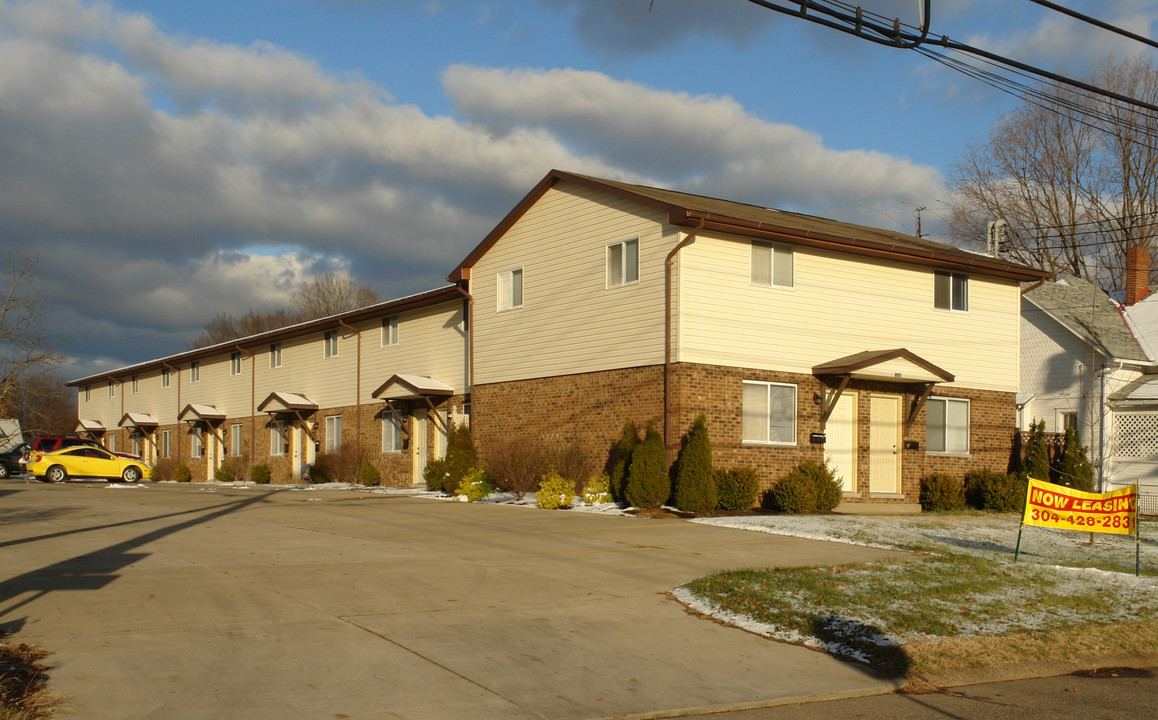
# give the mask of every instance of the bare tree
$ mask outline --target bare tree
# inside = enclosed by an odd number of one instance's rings
[[[188,349],[197,349],[276,329],[297,323],[300,319],[296,313],[285,309],[264,312],[251,309],[238,318],[228,313],[221,313],[205,325],[199,335],[187,345]]]
[[[60,357],[53,341],[45,332],[45,315],[47,304],[36,283],[35,267],[39,259],[34,256],[9,253],[7,257],[7,271],[4,284],[0,291],[4,293],[0,313],[0,412],[8,410],[8,394],[25,379],[57,364]]]
[[[9,390],[4,399],[3,416],[18,419],[25,436],[42,435],[71,434],[75,428],[77,414],[76,395],[65,386],[65,379],[54,370],[43,369],[38,372],[26,374]]]
[[[1158,231],[1158,118],[1132,107],[1110,104],[1070,90],[1041,86],[1041,94],[999,120],[985,142],[971,145],[952,167],[949,179],[954,198],[951,232],[959,242],[984,243],[986,222],[1003,219],[1007,222],[1002,255],[1014,261],[1055,272],[1068,271],[1110,290],[1121,288],[1126,249],[1132,245],[1153,248]],[[1089,82],[1150,102],[1158,101],[1158,72],[1149,60],[1140,58],[1123,62],[1107,60]]]
[[[356,283],[349,277],[326,273],[325,275],[311,279],[303,283],[293,294],[293,305],[302,319],[315,319],[353,310],[373,304],[380,301],[378,294],[369,286]]]

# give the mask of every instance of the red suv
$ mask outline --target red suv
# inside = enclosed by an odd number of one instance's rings
[[[31,446],[25,446],[25,451],[21,459],[21,464],[26,465],[31,451],[50,452],[71,447],[82,446],[102,447],[99,442],[91,439],[72,436],[42,436],[33,439]]]

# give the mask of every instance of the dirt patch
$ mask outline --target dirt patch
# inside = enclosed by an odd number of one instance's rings
[[[697,516],[693,513],[685,513],[667,508],[657,508],[653,509],[643,508],[633,508],[626,511],[629,514],[639,517],[662,520],[695,518]]]
[[[42,662],[50,653],[37,647],[16,641],[9,637],[0,636],[0,716],[14,720],[37,720],[50,717],[52,708],[60,703],[60,698],[46,689],[49,666]]]

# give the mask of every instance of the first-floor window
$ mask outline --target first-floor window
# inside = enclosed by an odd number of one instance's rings
[[[965,399],[943,398],[932,397],[927,402],[927,428],[926,445],[929,452],[964,454],[969,453],[969,401]]]
[[[391,411],[383,412],[382,419],[382,452],[400,452],[402,448],[401,425],[399,418]]]
[[[202,444],[201,429],[193,429],[190,434],[191,447],[190,456],[193,458],[198,458],[202,457]]]
[[[163,458],[171,458],[171,430],[163,430],[161,434],[161,453]]]
[[[792,445],[796,443],[796,385],[758,381],[743,381],[743,419],[742,438],[744,442]]]
[[[231,425],[230,435],[231,447],[231,454],[236,457],[242,456],[243,442],[243,425],[239,423]]]
[[[134,455],[141,457],[142,455],[142,447],[141,438],[134,435],[131,439],[131,450]]]
[[[286,441],[283,426],[276,422],[270,425],[270,456],[282,456],[286,448]]]
[[[117,450],[117,437],[114,435],[110,435],[108,438],[107,445],[108,445],[107,449],[111,452],[115,453]]]
[[[341,415],[326,416],[326,426],[325,449],[326,453],[333,453],[338,452],[341,446]]]

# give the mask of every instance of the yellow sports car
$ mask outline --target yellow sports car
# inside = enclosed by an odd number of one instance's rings
[[[106,478],[112,481],[120,480],[129,483],[134,483],[150,475],[150,468],[138,459],[128,459],[117,456],[102,448],[89,446],[79,446],[48,452],[32,451],[25,469],[39,480],[53,482],[63,482],[71,477]]]

